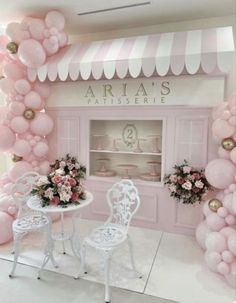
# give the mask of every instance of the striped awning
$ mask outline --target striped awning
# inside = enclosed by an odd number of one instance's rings
[[[195,74],[201,72],[209,74],[215,72],[227,73],[232,65],[232,57],[234,50],[233,32],[231,27],[224,27],[201,30],[193,30],[193,31],[165,33],[153,35],[124,38],[86,43],[80,43],[73,45],[67,46],[54,56],[49,58],[46,64],[37,69],[28,69],[28,77],[32,82],[37,78],[41,81],[48,79],[51,81],[62,80],[60,81],[83,79],[81,80],[96,79],[106,79],[131,77],[134,78],[141,76],[148,77],[155,75],[164,76],[168,74],[180,75],[182,73]]]

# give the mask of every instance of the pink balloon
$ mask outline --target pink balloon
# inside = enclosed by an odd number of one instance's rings
[[[10,215],[16,215],[17,211],[17,210],[16,206],[9,206],[8,210],[7,208],[7,213]]]
[[[32,68],[36,68],[39,67],[44,64],[46,59],[46,55],[44,50],[40,42],[36,41],[38,40],[28,39],[30,40],[25,40],[19,45],[18,52],[18,56],[21,62],[28,67]]]
[[[21,116],[16,116],[18,117],[13,118],[10,123],[11,129],[16,132],[16,133],[21,134],[25,132],[29,129],[29,123],[25,118]]]
[[[220,207],[217,211],[218,216],[223,217],[221,218],[225,218],[228,214],[228,212],[226,208],[224,207]]]
[[[51,117],[44,113],[38,112],[35,117],[32,121],[30,127],[31,131],[36,135],[45,136],[49,134],[52,131],[53,127],[53,121]]]
[[[12,147],[14,145],[16,138],[15,134],[13,133],[11,129],[6,126],[2,126],[4,125],[0,126],[0,150],[2,151],[6,151]]]
[[[26,106],[27,107],[32,108],[30,109],[34,109],[36,110],[40,108],[42,104],[42,101],[40,96],[37,92],[33,91],[31,91],[25,96],[24,103]]]
[[[234,183],[234,176],[236,172],[236,168],[234,164],[230,161],[225,159],[215,159],[208,163],[205,170],[205,174],[208,181],[211,185],[219,189],[223,189],[227,188],[230,184]]]
[[[13,218],[11,216],[4,212],[0,212],[0,231],[1,229],[0,238],[0,244],[6,243],[12,239],[12,228]]]
[[[228,103],[226,102],[222,102],[224,103],[221,103],[216,107],[213,109],[212,116],[215,121],[217,119],[220,118],[221,114],[224,110],[228,109]]]
[[[23,174],[27,172],[32,171],[32,167],[28,162],[24,161],[18,161],[20,162],[16,162],[12,168],[10,169],[8,174],[12,181],[16,181],[16,179],[23,175]]]
[[[212,130],[213,134],[219,138],[219,139],[223,139],[232,136],[235,130],[235,127],[234,127],[227,122],[226,120],[218,119],[214,121],[212,125]]]
[[[17,101],[9,103],[9,108],[10,112],[14,115],[22,115],[24,113],[25,109],[25,107],[23,103],[19,102],[15,102]]]
[[[230,251],[226,250],[222,252],[222,258],[224,262],[229,263],[233,262],[234,258],[234,256]]]
[[[223,205],[228,211],[229,212],[232,214],[234,214],[233,207],[233,199],[234,201],[233,196],[235,196],[231,193],[229,194],[227,194],[223,199]]]
[[[225,120],[229,119],[231,116],[231,112],[228,110],[224,110],[221,115],[221,118]]]
[[[236,224],[236,220],[235,216],[234,216],[231,214],[230,214],[226,216],[225,219],[225,220],[228,225],[235,225]]]
[[[236,117],[235,116],[231,116],[233,117],[230,117],[228,121],[231,126],[236,126]],[[236,112],[235,110],[235,114],[236,116]],[[236,108],[236,107],[235,106],[235,108]]]
[[[14,93],[14,81],[12,79],[6,78],[4,78],[0,80],[0,91],[3,91],[1,92],[7,95]]]
[[[10,194],[5,194],[1,196],[0,201],[0,211],[8,212],[7,211],[8,209],[13,203],[11,196],[8,195]]]
[[[3,73],[5,77],[10,78],[16,80],[23,78],[25,76],[25,72],[23,67],[21,67],[17,64],[12,62],[10,62],[6,64],[3,69]]]
[[[21,139],[16,141],[13,147],[14,153],[19,156],[25,157],[31,152],[31,148],[30,144],[25,140]]]
[[[206,219],[207,224],[210,229],[214,231],[218,231],[220,230],[226,225],[225,222],[224,218],[221,218],[217,213],[213,213],[209,215],[208,215]]]
[[[202,207],[202,210],[204,215],[207,216],[211,214],[212,214],[212,212],[209,208],[208,204],[209,200],[205,202],[204,203]]]
[[[230,158],[232,161],[233,162],[236,164],[236,147],[232,149],[230,153]]]
[[[227,238],[232,235],[236,236],[236,230],[235,232],[234,228],[227,226],[220,230],[220,232],[223,236]]]
[[[220,253],[227,249],[227,243],[225,238],[221,233],[217,232],[211,232],[207,237],[205,242],[207,250],[212,251],[218,252]]]
[[[212,271],[216,272],[218,271],[217,268],[218,265],[221,261],[221,257],[219,253],[212,251],[206,251],[204,256],[205,260],[205,261],[208,266]]]
[[[195,236],[196,234],[196,239],[199,245],[204,249],[206,249],[205,242],[206,238],[211,232],[210,228],[207,226],[206,221],[203,221],[197,226]]]
[[[68,37],[66,33],[65,32],[61,32],[60,34],[59,32],[59,45],[60,47],[64,47],[67,43],[68,41]]]
[[[220,262],[217,267],[218,272],[222,274],[223,275],[225,275],[229,273],[230,272],[230,268],[228,264],[224,262]]]
[[[236,255],[236,238],[235,234],[233,234],[229,236],[228,239],[228,247],[229,251],[231,251],[234,255],[235,257]]]
[[[21,80],[17,80],[15,83],[15,87],[16,91],[20,94],[25,95],[29,93],[31,89],[31,85],[30,84],[27,80],[23,79],[19,79]]]
[[[43,175],[47,175],[50,171],[50,162],[46,160],[44,161],[42,161],[39,166],[40,170],[40,174]]]
[[[3,192],[9,195],[10,195],[12,191],[13,183],[10,182],[10,183],[4,185],[3,188]],[[9,202],[9,197],[8,200]]]
[[[228,189],[229,189],[230,192],[232,192],[236,191],[236,184],[234,183],[232,184],[230,184]]]
[[[29,31],[32,37],[33,38],[37,40],[43,40],[44,38],[44,34],[45,24],[43,20],[39,19],[35,19],[31,18],[33,19],[29,22]]]
[[[50,39],[44,39],[43,44],[43,46],[47,54],[48,56],[49,54],[49,56],[54,54],[57,53],[57,52],[59,48],[58,42],[54,43],[51,43]]]
[[[57,11],[51,11],[46,15],[45,20],[45,22],[48,28],[54,27],[58,29],[59,31],[63,30],[63,29],[65,25],[65,20],[64,15]]]
[[[230,159],[230,152],[226,150],[221,146],[220,146],[218,150],[218,154],[220,158],[226,159]]]
[[[236,288],[236,260],[234,261],[230,264],[230,273],[226,275],[225,276],[226,279],[228,283],[231,287]]]
[[[47,83],[36,82],[34,85],[34,90],[40,94],[42,98],[46,98],[45,99],[49,97],[50,93],[50,85]]]
[[[38,157],[43,157],[48,153],[49,149],[48,145],[44,142],[38,142],[33,149],[34,154]]]

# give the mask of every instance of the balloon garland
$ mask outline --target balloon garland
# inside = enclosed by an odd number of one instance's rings
[[[212,130],[213,134],[220,144],[218,151],[219,158],[209,162],[206,168],[205,172],[207,179],[212,186],[220,190],[214,197],[204,203],[203,210],[205,220],[199,224],[196,230],[196,238],[199,244],[205,251],[205,259],[206,263],[211,270],[224,276],[229,285],[236,288],[236,94],[229,98],[227,102],[222,103],[213,110],[213,119]]]
[[[49,11],[44,19],[27,17],[21,23],[11,22],[6,29],[6,36],[0,36],[0,56],[1,70],[4,78],[0,80],[0,90],[5,95],[6,113],[4,118],[0,125],[0,151],[10,153],[14,164],[11,169],[0,178],[0,244],[7,242],[12,238],[12,222],[17,212],[17,210],[11,197],[11,189],[16,179],[26,172],[31,171],[36,171],[43,175],[49,172],[50,165],[48,158],[49,146],[46,138],[51,132],[53,128],[53,120],[45,111],[45,103],[50,94],[50,84],[37,82],[30,83],[27,78],[27,68],[37,68],[43,65],[49,56],[56,54],[59,50],[67,44],[68,37],[64,31],[65,19],[63,15],[57,11]]]

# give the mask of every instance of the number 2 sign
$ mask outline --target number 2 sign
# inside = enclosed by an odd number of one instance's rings
[[[123,141],[127,147],[132,148],[133,148],[136,142],[137,142],[138,136],[137,129],[134,124],[125,124],[127,125],[123,128],[123,132],[122,135]]]

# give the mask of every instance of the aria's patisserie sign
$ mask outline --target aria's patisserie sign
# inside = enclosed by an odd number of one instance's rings
[[[214,77],[208,78],[201,76],[197,77],[181,77],[149,78],[144,78],[116,80],[82,81],[64,83],[60,82],[52,84],[52,93],[48,101],[48,106],[53,107],[96,106],[156,106],[184,105],[205,106],[214,106],[217,102],[221,102],[223,98],[224,86],[223,78],[219,77]]]

